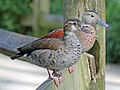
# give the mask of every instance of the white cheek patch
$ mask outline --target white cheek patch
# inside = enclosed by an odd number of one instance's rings
[[[72,27],[71,25],[72,31],[76,31],[77,30],[75,26],[72,25]]]
[[[74,35],[74,33],[72,32],[65,32],[65,34],[70,35]]]

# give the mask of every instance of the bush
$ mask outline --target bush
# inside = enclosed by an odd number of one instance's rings
[[[110,26],[107,31],[107,61],[110,62],[114,62],[114,63],[118,62],[118,61],[120,58],[120,40],[119,36],[120,32],[120,2],[119,4],[118,0],[107,0],[107,22],[108,22]]]
[[[62,15],[63,13],[63,9],[62,11],[63,7],[63,0],[51,0],[50,7],[50,12],[55,14]]]
[[[29,4],[31,0],[0,0],[0,28],[1,28],[17,32],[20,32],[18,33],[22,32],[23,27],[20,23],[21,17],[24,17],[28,15],[31,11],[30,6],[29,8]]]

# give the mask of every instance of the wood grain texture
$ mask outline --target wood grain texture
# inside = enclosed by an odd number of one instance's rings
[[[36,38],[37,40],[37,38],[29,36],[19,34],[12,32],[7,31],[2,29],[0,29],[0,52],[2,52],[8,55],[10,55],[17,52],[17,48],[24,45],[29,43],[35,40]]]

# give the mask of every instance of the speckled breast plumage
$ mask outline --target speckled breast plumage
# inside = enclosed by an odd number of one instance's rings
[[[76,35],[74,34],[75,35],[67,36],[63,39],[65,40],[64,44],[60,46],[58,50],[38,50],[34,51],[28,58],[32,61],[30,62],[33,63],[39,66],[53,70],[53,69],[60,70],[66,68],[75,64],[79,59],[82,52],[82,47],[80,42]]]
[[[79,39],[80,41],[81,39],[82,44],[81,42],[82,46],[83,52],[89,51],[93,46],[95,42],[96,38],[96,32],[94,27],[90,25],[89,26],[85,26],[87,27],[83,28],[89,30],[89,33],[86,33],[82,31],[77,33],[76,33]]]

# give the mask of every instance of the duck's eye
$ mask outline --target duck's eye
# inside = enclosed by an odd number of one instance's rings
[[[74,21],[73,25],[77,25],[76,21],[75,23]]]
[[[94,15],[91,15],[91,17],[94,17]]]

